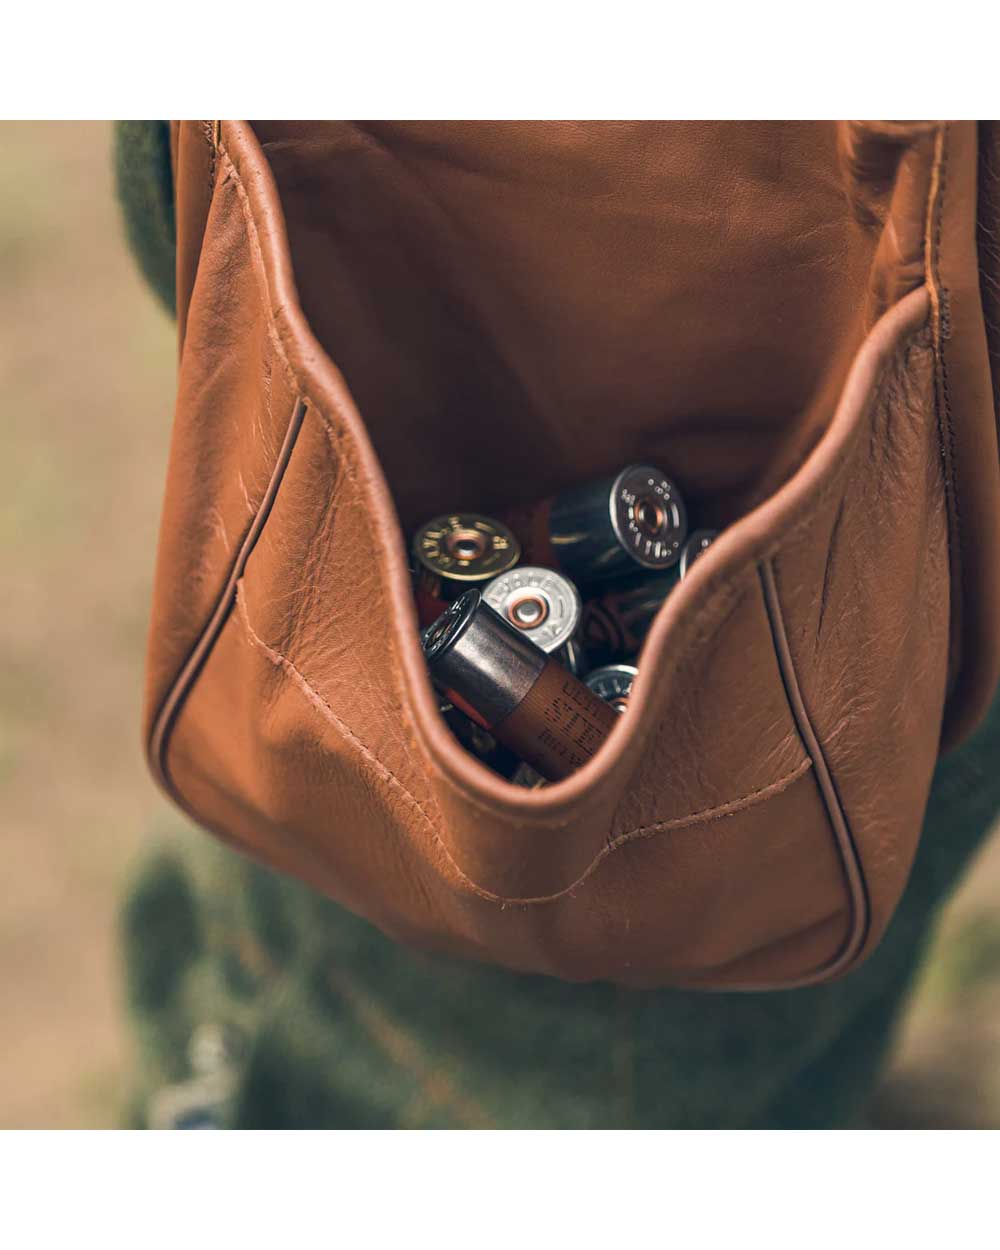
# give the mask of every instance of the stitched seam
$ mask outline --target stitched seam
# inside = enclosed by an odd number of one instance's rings
[[[959,543],[961,520],[954,465],[956,444],[947,365],[943,346],[950,334],[949,293],[941,282],[940,263],[948,160],[947,123],[937,129],[925,237],[925,264],[928,286],[932,302],[932,330],[939,397],[937,408],[939,438],[944,469],[950,523],[948,529],[949,555],[954,562]]]
[[[250,620],[241,578],[237,588],[237,605],[250,644],[259,647],[271,662],[291,677],[311,706],[348,738],[388,783],[398,789],[412,808],[422,817],[432,837],[463,881],[480,896],[490,901],[505,904],[529,905],[551,902],[570,894],[584,882],[610,853],[634,840],[653,837],[661,833],[680,830],[735,814],[759,803],[784,790],[813,766],[808,757],[784,776],[762,788],[716,806],[688,815],[635,828],[611,839],[576,880],[568,886],[550,895],[522,898],[501,896],[478,885],[467,876],[451,855],[423,806],[400,779],[371,751],[363,741],[333,710],[327,701],[293,662],[270,645],[257,634]]]
[[[384,779],[401,791],[403,795],[433,829],[431,819],[421,803],[400,779],[334,711],[328,702],[290,659],[269,644],[255,631],[250,620],[244,589],[244,580],[241,576],[237,585],[236,600],[246,631],[252,645],[259,646],[276,666],[281,668],[293,678],[311,703],[343,734],[356,746],[367,760],[377,769]]]
[[[784,790],[812,767],[811,759],[805,758],[791,770],[767,785],[756,790],[748,792],[736,800],[731,800],[686,816],[672,818],[638,827],[617,836],[609,842],[607,850],[612,850],[632,840],[654,836],[662,832],[682,830],[691,826],[739,813]]]
[[[212,198],[214,194],[217,166],[217,147],[215,131],[212,122],[205,121],[201,123],[203,134],[210,151],[209,173],[208,177],[209,197]]]
[[[404,730],[408,743],[416,758],[423,758],[424,754],[419,745],[402,698],[397,692],[404,688],[399,664],[397,642],[394,633],[390,631],[388,652],[394,683],[390,691],[391,704]],[[361,500],[362,492],[351,461],[354,449],[345,431],[337,428],[326,417],[318,407],[316,412],[328,438],[340,457],[340,462],[354,489],[356,497]],[[384,616],[389,616],[384,586],[380,578],[376,583],[379,603]],[[437,803],[433,807],[437,812]]]
[[[698,619],[698,626],[686,640],[683,648],[675,654],[671,651],[668,656],[668,662],[659,672],[660,680],[665,680],[677,673],[682,673],[691,655],[708,648],[732,615],[754,591],[756,583],[756,566],[751,564],[742,570],[738,576],[713,590],[711,603],[705,605]],[[632,775],[632,781],[641,790],[652,769],[654,781],[663,767],[655,768],[647,753],[640,761]],[[619,835],[611,833],[608,839],[612,841]],[[653,806],[657,806],[658,794],[653,798]],[[651,822],[647,827],[655,827],[659,822]],[[716,609],[710,618],[709,608]]]

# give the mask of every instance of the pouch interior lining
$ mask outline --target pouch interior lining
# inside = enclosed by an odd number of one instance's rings
[[[708,524],[733,521],[789,475],[825,428],[862,328],[860,316],[876,238],[850,212],[832,123],[254,122],[280,190],[303,308],[318,338],[345,376],[372,437],[406,531],[436,512],[461,508],[497,512],[643,459],[664,465]]]

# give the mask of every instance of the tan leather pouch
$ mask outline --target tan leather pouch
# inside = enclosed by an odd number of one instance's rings
[[[978,723],[998,677],[998,456],[978,249],[984,151],[974,123],[263,123],[175,125],[180,380],[151,628],[146,730],[153,770],[171,795],[200,822],[250,854],[305,879],[401,940],[526,971],[647,986],[780,987],[826,979],[853,967],[881,936],[908,877],[937,754]],[[514,788],[463,751],[441,722],[419,648],[404,535],[426,517],[452,508],[499,512],[638,460],[664,464],[694,507],[726,528],[661,610],[645,645],[630,709],[592,763],[541,792]]]

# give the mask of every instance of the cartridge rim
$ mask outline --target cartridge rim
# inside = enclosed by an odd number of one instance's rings
[[[414,536],[411,550],[416,562],[439,578],[450,581],[472,583],[488,581],[513,567],[521,557],[520,545],[515,535],[507,526],[493,518],[474,513],[451,513],[438,516],[420,526]]]
[[[699,529],[693,531],[688,537],[682,549],[679,564],[679,570],[681,581],[685,578],[693,565],[708,549],[718,536],[718,531],[710,529]]]
[[[599,667],[591,671],[584,680],[587,687],[602,698],[620,714],[626,710],[631,692],[632,683],[639,672],[633,664],[617,663]],[[616,694],[609,698],[600,689],[601,685],[616,678],[628,678],[628,685],[624,694]]]
[[[619,543],[637,563],[647,568],[664,569],[678,562],[687,532],[686,510],[680,491],[668,476],[655,466],[638,464],[626,467],[616,478],[609,495],[610,520]]]
[[[561,574],[541,566],[519,566],[492,580],[483,592],[484,602],[495,610],[502,618],[549,654],[556,652],[572,638],[578,628],[582,613],[582,602],[579,592],[573,582]],[[522,610],[537,604],[538,610],[533,620],[524,616]]]
[[[478,590],[470,589],[454,600],[436,620],[421,632],[421,641],[425,656],[428,662],[445,652],[461,638],[479,607],[482,597]]]

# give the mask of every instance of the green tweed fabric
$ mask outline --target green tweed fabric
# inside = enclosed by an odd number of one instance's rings
[[[123,932],[129,1001],[140,1044],[129,1120],[136,1125],[165,1122],[270,1128],[509,1127],[833,1127],[859,1123],[937,912],[1000,810],[1000,697],[973,739],[938,765],[918,858],[902,904],[880,948],[860,970],[834,985],[783,993],[735,995],[624,991],[605,984],[577,986],[424,956],[396,947],[366,923],[306,889],[187,831],[167,833],[138,876],[124,909]],[[143,217],[162,177],[152,155],[147,187],[140,191],[135,160],[120,185],[127,218]],[[227,1037],[221,1080],[206,1084],[204,1057],[192,1043],[210,1025]],[[188,1101],[188,1118],[163,1111],[165,1089]],[[143,269],[163,275],[170,268],[166,254]],[[147,246],[160,235],[158,226],[144,235]],[[127,130],[119,132],[119,148],[132,142]],[[151,217],[165,220],[163,205]]]
[[[191,834],[174,835],[149,859],[123,914],[129,1000],[138,1024],[143,1062],[134,1104],[134,1122],[143,1123],[150,1092],[191,1077],[188,1042],[207,1021],[224,1026],[236,1040],[232,1088],[218,1116],[223,1123],[245,1127],[824,1127],[856,1124],[864,1108],[936,912],[1000,808],[1000,699],[973,741],[939,764],[915,872],[885,940],[863,968],[837,984],[787,993],[732,995],[624,991],[605,984],[579,986],[416,954],[395,946],[366,923],[308,890]]]

